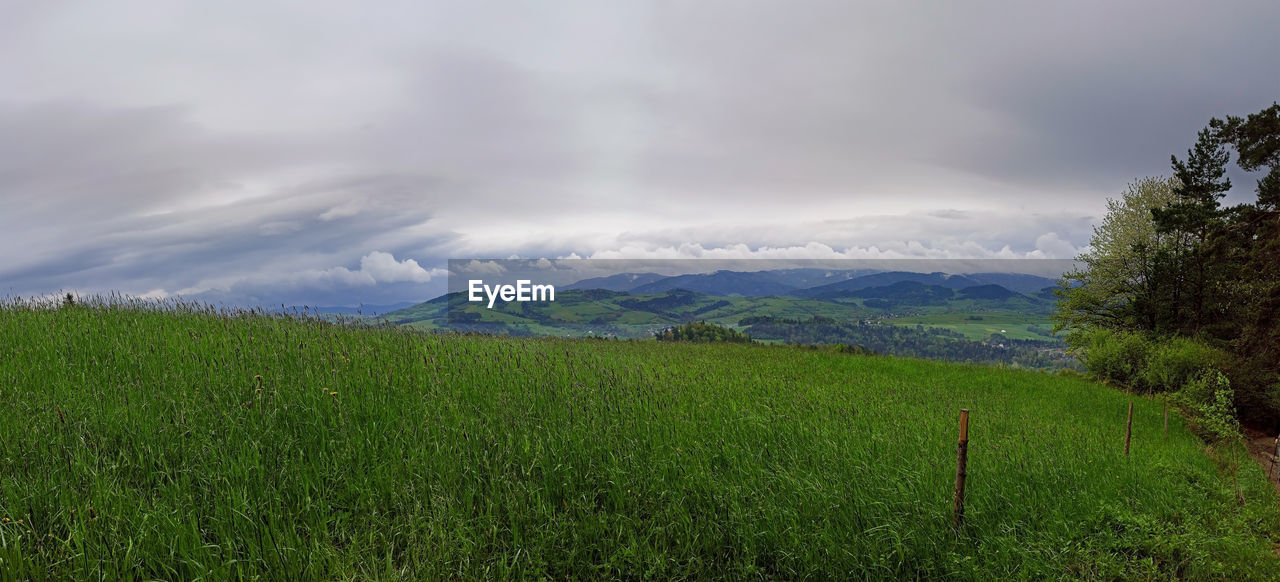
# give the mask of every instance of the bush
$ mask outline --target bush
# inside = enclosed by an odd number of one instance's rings
[[[1206,370],[1195,377],[1173,395],[1173,401],[1180,405],[1190,413],[1194,428],[1202,438],[1211,441],[1219,441],[1237,439],[1240,435],[1239,425],[1234,404],[1235,396],[1228,379],[1220,370]]]
[[[1253,358],[1232,358],[1224,369],[1235,387],[1236,407],[1240,412],[1242,421],[1268,432],[1280,431],[1280,375],[1269,369],[1265,363]]]
[[[1180,390],[1202,374],[1221,371],[1227,361],[1227,355],[1222,351],[1195,340],[1181,337],[1152,339],[1141,334],[1101,329],[1069,338],[1069,342],[1080,353],[1080,358],[1087,370],[1100,379],[1142,392],[1172,392]]]
[[[1073,345],[1081,352],[1081,359],[1087,370],[1100,379],[1137,389],[1147,389],[1144,375],[1151,346],[1140,334],[1120,332],[1104,329],[1098,330],[1072,338]]]
[[[1151,391],[1170,392],[1179,390],[1206,372],[1221,370],[1226,359],[1226,353],[1191,339],[1178,337],[1166,340],[1153,344],[1146,361],[1146,367],[1142,374],[1143,384]]]

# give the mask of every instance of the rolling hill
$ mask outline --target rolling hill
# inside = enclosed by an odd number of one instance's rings
[[[757,296],[785,293],[796,290],[850,279],[880,271],[873,269],[857,269],[841,270],[810,268],[793,268],[744,272],[740,271],[720,270],[715,272],[668,276],[651,273],[625,273],[603,277],[589,278],[564,286],[564,290],[604,289],[640,293],[656,293],[682,288],[712,295],[737,296]]]
[[[553,335],[593,333],[609,333],[626,337],[642,336],[662,327],[698,320],[734,325],[742,318],[765,314],[792,317],[824,316],[845,320],[855,320],[872,314],[861,307],[792,297],[726,297],[709,295],[683,289],[673,289],[662,293],[640,294],[595,289],[557,292],[556,301],[539,304],[497,302],[492,310],[480,304],[467,302],[463,293],[456,293],[386,315],[384,320],[397,325],[408,325],[421,329],[445,329],[452,325],[501,324],[507,326],[525,326],[529,332]]]
[[[667,277],[650,283],[632,288],[631,293],[646,294],[660,293],[677,289],[683,289],[716,296],[757,296],[786,295],[797,287],[778,281],[776,276],[765,273],[750,273],[723,270],[710,274],[692,274]]]
[[[1055,280],[1039,276],[1013,273],[982,273],[961,275],[941,273],[918,273],[895,271],[859,276],[836,282],[793,291],[792,295],[803,297],[832,297],[865,288],[890,286],[898,283],[909,282],[942,287],[954,290],[960,290],[974,286],[997,285],[1018,293],[1034,293],[1057,284]]]

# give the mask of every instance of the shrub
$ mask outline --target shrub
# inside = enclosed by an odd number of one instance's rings
[[[1192,339],[1179,337],[1169,339],[1153,344],[1148,356],[1142,376],[1143,384],[1151,391],[1171,392],[1179,390],[1204,373],[1221,369],[1226,359],[1226,354],[1214,348]]]
[[[1183,407],[1190,414],[1193,426],[1203,439],[1213,441],[1233,440],[1241,437],[1234,402],[1234,392],[1227,377],[1219,370],[1207,370],[1202,372],[1173,394],[1173,401]]]
[[[1221,371],[1227,361],[1227,354],[1196,340],[1180,337],[1152,339],[1136,333],[1100,329],[1069,338],[1069,342],[1080,354],[1080,358],[1087,370],[1100,379],[1143,392],[1171,392],[1180,390],[1202,374]]]
[[[1087,370],[1100,379],[1139,389],[1146,389],[1144,375],[1151,346],[1141,335],[1104,329],[1100,329],[1073,338],[1074,347],[1083,352],[1080,357]]]
[[[1236,406],[1241,415],[1241,421],[1269,432],[1280,430],[1280,375],[1271,369],[1265,363],[1253,358],[1233,358],[1226,363],[1224,370],[1235,386]]]

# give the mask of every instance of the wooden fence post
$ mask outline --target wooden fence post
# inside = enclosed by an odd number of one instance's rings
[[[1130,448],[1131,432],[1132,428],[1133,410],[1134,405],[1132,401],[1130,401],[1128,409],[1128,415],[1124,446],[1124,452],[1125,456],[1129,456]]]
[[[968,423],[969,409],[961,409],[959,423],[958,454],[953,509],[953,526],[957,531],[962,527],[964,516],[964,506],[965,486],[967,474],[966,467],[967,463]]]

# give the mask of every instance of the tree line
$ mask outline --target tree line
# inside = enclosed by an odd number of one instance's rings
[[[1107,216],[1095,227],[1088,251],[1077,257],[1078,267],[1064,276],[1054,330],[1066,330],[1067,340],[1088,368],[1101,378],[1140,391],[1178,391],[1194,406],[1186,390],[1211,383],[1231,397],[1241,419],[1256,425],[1280,426],[1280,102],[1253,114],[1211,119],[1182,158],[1172,155],[1170,176],[1142,178],[1131,183],[1119,199],[1109,200]],[[1254,188],[1255,201],[1229,206],[1221,203],[1232,184],[1226,173],[1233,160],[1245,172],[1262,172]]]
[[[727,327],[700,321],[666,328],[656,334],[657,341],[678,342],[711,343],[749,343],[753,340],[749,335]]]

